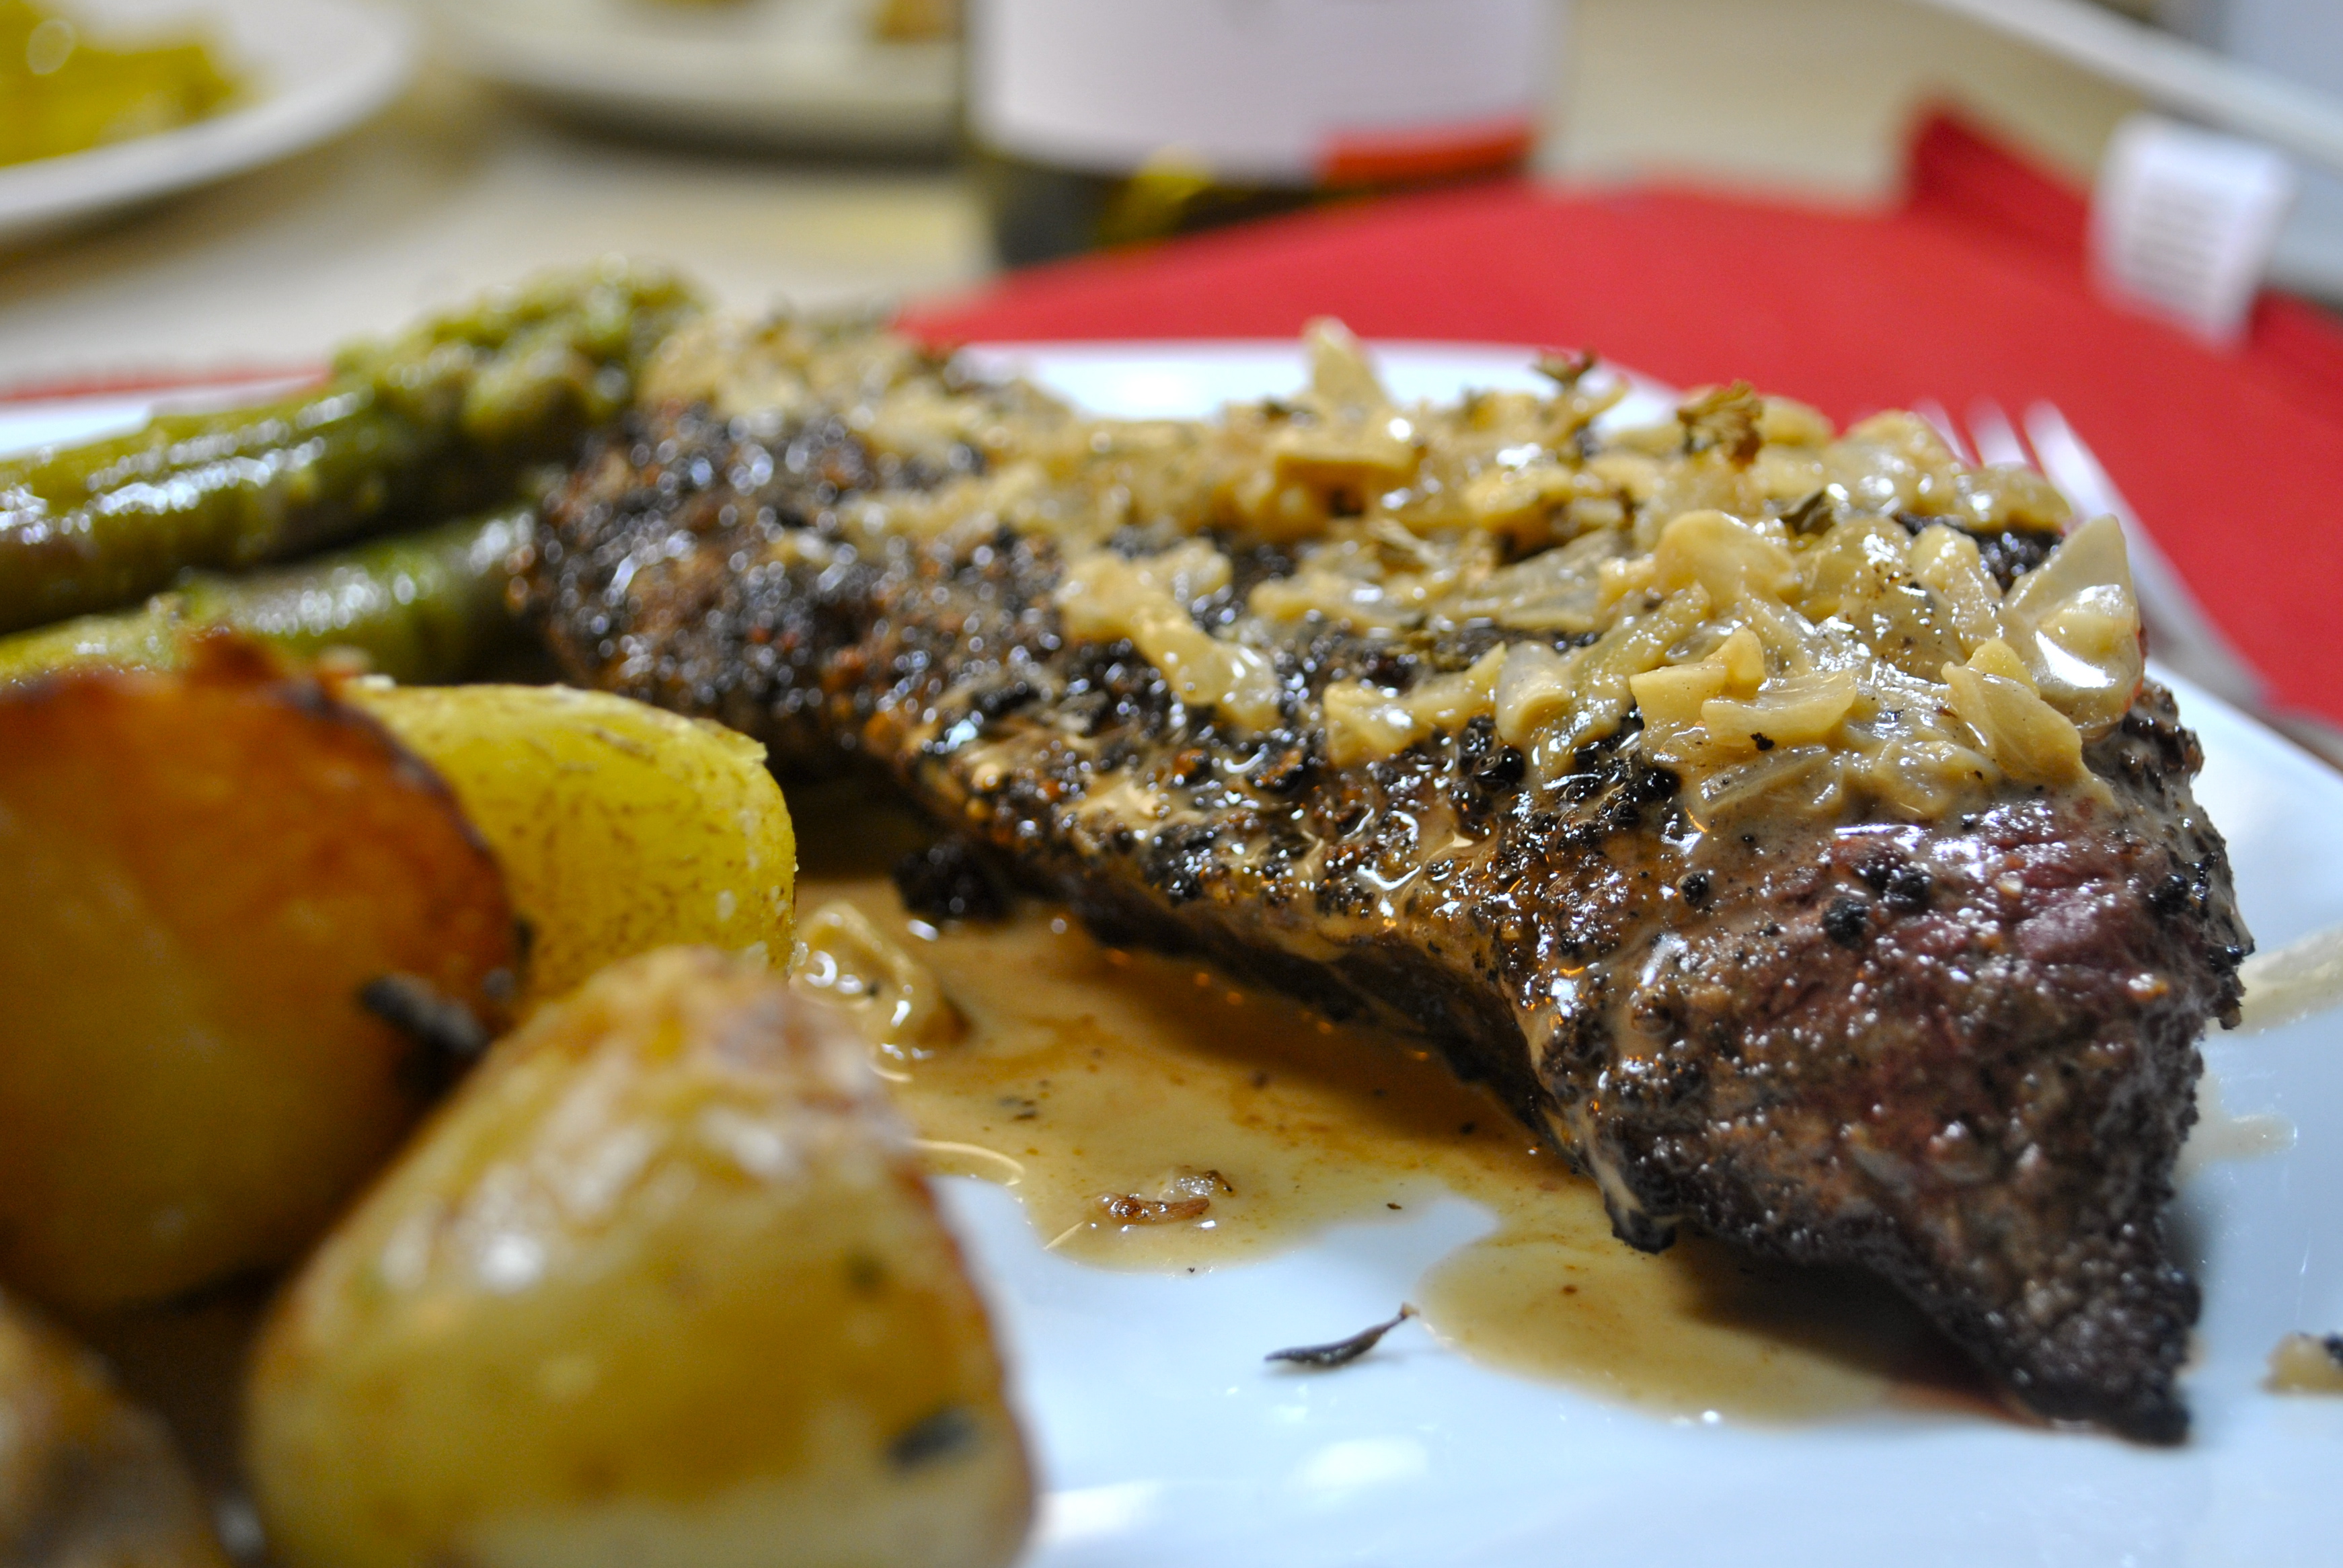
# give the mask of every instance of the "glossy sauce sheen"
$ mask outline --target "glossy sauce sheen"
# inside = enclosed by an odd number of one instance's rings
[[[1330,1022],[1279,996],[1246,990],[1191,960],[1104,948],[1053,906],[1024,900],[1006,921],[933,927],[910,919],[884,877],[807,874],[799,883],[800,924],[844,899],[930,974],[965,1024],[873,1053],[940,1171],[1002,1181],[1020,1193],[1036,1231],[1053,1250],[1098,1266],[1184,1274],[1265,1258],[1337,1224],[1391,1221],[1452,1193],[1494,1214],[1496,1230],[1437,1263],[1412,1296],[1438,1339],[1476,1360],[1670,1414],[1799,1421],[1960,1391],[1966,1403],[1976,1387],[1915,1312],[1887,1291],[1855,1275],[1810,1273],[1751,1261],[1691,1235],[1656,1256],[1618,1243],[1594,1189],[1533,1140],[1489,1093],[1457,1081],[1436,1053],[1405,1039]],[[884,999],[860,1003],[875,1037],[887,1038]],[[1149,1222],[1125,1222],[1106,1203],[1134,1199]]]

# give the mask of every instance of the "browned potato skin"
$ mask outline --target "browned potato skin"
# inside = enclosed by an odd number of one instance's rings
[[[205,1506],[160,1421],[124,1402],[96,1358],[0,1296],[0,1561],[20,1568],[227,1568],[211,1533]]]
[[[750,960],[699,949],[657,951],[609,970],[499,1045],[313,1260],[278,1309],[256,1354],[249,1402],[247,1462],[276,1551],[291,1568],[559,1568],[886,1564],[890,1568],[994,1568],[1015,1556],[1031,1513],[1031,1480],[981,1309],[850,1023]]]
[[[511,916],[498,868],[437,779],[377,727],[246,645],[215,641],[182,674],[76,673],[0,693],[0,908],[10,912],[0,969],[0,1278],[57,1304],[87,1309],[154,1299],[299,1254],[423,1109],[417,1045],[361,1009],[359,988],[388,971],[414,974],[491,1017],[515,960]]]

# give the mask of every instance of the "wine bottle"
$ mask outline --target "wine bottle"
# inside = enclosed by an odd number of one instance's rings
[[[968,128],[1001,261],[1012,266],[1215,226],[1330,197],[1519,171],[1534,148],[1555,0],[973,0],[968,19]]]

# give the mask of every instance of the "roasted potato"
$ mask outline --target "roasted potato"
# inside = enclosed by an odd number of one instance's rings
[[[249,1391],[246,1460],[276,1552],[293,1568],[596,1568],[599,1565],[983,1568],[1014,1557],[1031,1510],[1029,1473],[981,1309],[850,1022],[749,960],[701,950],[662,950],[608,970],[500,1043],[308,1265],[264,1330]]]
[[[430,1050],[364,1010],[361,988],[395,974],[492,1020],[515,961],[513,920],[497,865],[439,782],[377,725],[246,645],[211,640],[182,673],[76,672],[0,692],[0,907],[10,911],[0,970],[0,1278],[57,1304],[94,1307],[162,1297],[244,1269],[283,1263],[303,1250],[410,1126],[429,1094]]]
[[[124,1401],[95,1357],[0,1296],[0,1562],[29,1568],[227,1568],[210,1529],[204,1503],[160,1421]]]
[[[343,695],[373,714],[443,775],[502,863],[513,898],[535,933],[521,1010],[566,993],[609,963],[666,945],[704,944],[759,956],[777,968],[789,961],[796,851],[789,811],[755,741],[712,723],[681,718],[620,697],[554,687],[400,688],[369,680],[352,684]]]

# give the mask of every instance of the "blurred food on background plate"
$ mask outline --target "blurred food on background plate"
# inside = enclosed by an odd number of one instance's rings
[[[55,9],[30,0],[0,0],[0,166],[65,155],[174,129],[215,115],[236,100],[240,85],[201,29],[179,25],[146,33],[109,30],[88,23],[71,9]]]

